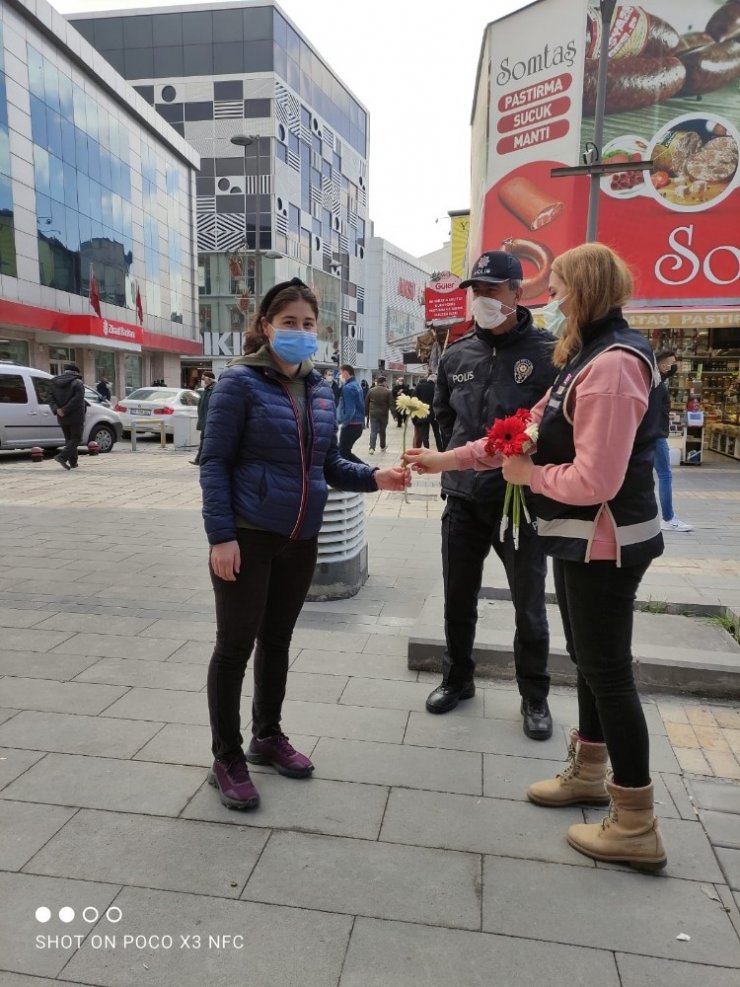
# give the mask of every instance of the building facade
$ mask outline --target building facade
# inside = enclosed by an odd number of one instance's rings
[[[32,7],[10,0],[0,2],[0,358],[56,372],[66,360],[78,363],[88,383],[107,375],[117,395],[157,378],[179,385],[181,357],[202,352],[197,320],[197,273],[192,200],[199,157],[45,0],[36,0]],[[100,316],[94,311],[90,297],[93,278],[100,304]]]
[[[276,4],[262,1],[73,16],[73,24],[201,156],[201,170],[196,182],[199,261],[199,319],[206,352],[216,368],[241,351],[242,333],[255,307],[257,267],[265,289],[277,280],[299,276],[316,290],[320,305],[320,348],[316,361],[331,367],[342,360],[366,368],[364,242],[366,234],[368,173],[368,114],[360,103]],[[232,137],[251,138],[245,147],[234,145]]]
[[[372,236],[367,239],[367,314],[368,336],[374,343],[368,355],[372,369],[385,368],[388,377],[396,377],[405,373],[418,373],[423,369],[420,363],[403,356],[415,352],[418,337],[425,332],[424,288],[433,270],[425,262],[406,253],[383,238]]]

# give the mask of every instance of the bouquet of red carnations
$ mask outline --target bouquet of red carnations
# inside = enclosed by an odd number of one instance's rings
[[[496,420],[488,432],[485,450],[488,455],[500,454],[505,457],[528,454],[536,445],[538,434],[538,426],[533,420],[530,410],[522,408],[517,410],[512,416]],[[527,523],[531,522],[521,485],[507,482],[499,536],[503,542],[511,518],[515,550],[519,548],[519,531],[522,514]]]

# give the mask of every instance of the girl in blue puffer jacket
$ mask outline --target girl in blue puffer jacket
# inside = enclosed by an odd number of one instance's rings
[[[310,759],[293,748],[281,728],[281,709],[285,693],[291,636],[311,583],[317,556],[317,540],[329,485],[347,491],[404,490],[409,474],[402,466],[378,470],[342,459],[337,448],[335,404],[329,383],[314,369],[310,358],[317,349],[318,302],[312,291],[298,278],[276,285],[265,295],[247,338],[246,355],[233,361],[220,376],[209,403],[207,428],[200,459],[205,529],[210,545],[210,569],[216,604],[217,635],[208,673],[208,698],[214,760],[208,781],[217,788],[224,806],[247,810],[260,802],[245,762],[268,764],[287,777],[307,777],[313,769]],[[240,696],[246,665],[255,645],[252,739],[245,755],[240,727]]]

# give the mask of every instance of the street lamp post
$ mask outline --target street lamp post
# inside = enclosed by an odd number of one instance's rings
[[[256,149],[256,217],[254,250],[255,258],[255,313],[259,310],[262,291],[262,256],[260,240],[261,235],[260,224],[260,147],[258,135],[237,134],[231,138],[231,143],[243,148],[244,158],[244,186],[245,208],[244,230],[245,252],[245,283],[247,274],[246,255],[249,248],[248,241],[247,176],[247,148],[254,144]]]

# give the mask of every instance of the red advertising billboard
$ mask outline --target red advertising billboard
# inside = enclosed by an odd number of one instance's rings
[[[426,284],[424,293],[425,313],[425,321],[429,322],[465,319],[467,302],[467,291],[459,288],[461,279],[450,272],[443,272]]]
[[[740,299],[740,193],[738,182],[740,43],[740,0],[650,0],[639,6],[618,4],[610,27],[603,160],[613,164],[653,160],[653,170],[626,171],[604,176],[600,183],[598,239],[614,247],[628,261],[636,277],[635,301],[650,304],[737,304]],[[506,248],[521,258],[525,273],[525,303],[542,303],[553,256],[585,240],[589,181],[588,177],[551,178],[552,167],[578,165],[587,141],[592,139],[601,26],[598,4],[585,0],[542,0],[489,26],[484,44],[473,115],[473,195],[471,223],[471,251]]]

